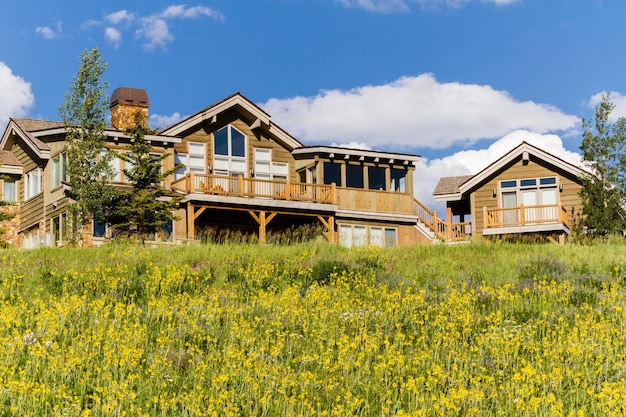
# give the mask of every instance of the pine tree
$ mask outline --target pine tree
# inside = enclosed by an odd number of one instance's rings
[[[108,84],[100,79],[107,66],[96,47],[90,51],[85,50],[80,56],[81,63],[63,103],[58,109],[66,130],[67,154],[67,171],[70,187],[68,194],[73,201],[68,207],[72,229],[73,238],[77,239],[84,225],[89,224],[92,218],[102,219],[105,215],[105,208],[115,197],[116,190],[106,182],[115,175],[109,163],[115,154],[103,151],[106,141],[106,114],[108,107],[108,100],[105,94]]]
[[[132,190],[120,192],[116,201],[109,210],[107,221],[113,229],[120,233],[138,238],[143,243],[145,239],[161,231],[168,222],[177,219],[173,212],[177,206],[179,198],[167,194],[161,185],[164,178],[172,174],[175,170],[163,171],[162,166],[163,160],[167,158],[168,154],[157,155],[150,153],[151,147],[144,136],[157,133],[147,126],[145,116],[137,111],[134,117],[134,125],[124,131],[131,137],[130,153],[121,153],[117,156],[123,160],[128,168],[124,169],[124,173],[132,186]]]

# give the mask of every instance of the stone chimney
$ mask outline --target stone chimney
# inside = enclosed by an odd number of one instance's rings
[[[148,109],[149,105],[147,93],[144,89],[140,89],[121,87],[115,90],[112,94],[110,102],[110,114],[112,126],[120,130],[134,126],[134,116],[137,111],[142,112],[147,122],[148,118]]]

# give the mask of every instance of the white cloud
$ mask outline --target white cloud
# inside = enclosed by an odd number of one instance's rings
[[[105,34],[105,38],[109,44],[110,43],[116,50],[118,48],[121,43],[122,39],[122,35],[120,31],[117,29],[113,27],[107,27],[104,32]]]
[[[438,83],[432,74],[424,74],[413,77],[404,77],[385,85],[359,87],[348,91],[336,90],[321,91],[316,97],[298,97],[283,99],[271,99],[261,105],[277,123],[305,143],[357,142],[366,144],[375,149],[393,146],[400,149],[422,147],[441,149],[460,144],[467,145],[481,139],[501,137],[517,129],[525,129],[541,133],[574,128],[579,121],[577,117],[569,115],[550,105],[517,101],[505,91],[498,91],[489,86],[455,83]]]
[[[467,3],[476,2],[494,4],[500,6],[508,5],[516,2],[519,0],[430,0],[334,0],[345,7],[357,8],[361,8],[368,11],[378,13],[406,12],[410,10],[409,4],[414,3],[418,4],[422,9],[437,9],[442,7],[453,8],[458,8]]]
[[[31,84],[27,82],[21,77],[14,75],[11,69],[4,63],[0,61],[0,125],[5,127],[10,117],[22,117],[27,114],[28,109],[32,107],[34,103],[34,97],[31,88]]]
[[[112,24],[118,24],[126,22],[130,23],[135,20],[135,14],[127,11],[128,10],[120,10],[120,11],[109,14],[105,16],[104,20]]]
[[[41,27],[37,27],[35,31],[37,35],[41,35],[45,40],[50,40],[59,37],[62,32],[62,23],[58,22],[56,26],[56,31],[47,26]]]
[[[424,159],[418,163],[415,173],[415,196],[429,208],[437,210],[442,218],[445,214],[445,204],[435,203],[432,194],[436,185],[441,177],[476,174],[501,157],[524,141],[533,145],[574,165],[582,167],[581,157],[578,153],[569,151],[565,148],[562,140],[558,135],[550,134],[544,135],[522,130],[517,130],[492,143],[487,149],[461,151],[449,156],[432,160]]]
[[[153,114],[149,116],[150,125],[154,128],[161,130],[168,127],[173,125],[188,116],[182,117],[180,113],[176,112],[169,116],[165,115]]]
[[[174,5],[166,8],[163,12],[151,15],[140,19],[142,27],[135,32],[141,38],[145,40],[144,46],[148,49],[154,49],[158,47],[164,48],[166,44],[173,41],[174,37],[169,29],[168,20],[173,18],[188,19],[204,16],[210,17],[216,20],[223,20],[222,14],[207,7],[201,6],[190,7],[181,5]]]
[[[173,19],[192,19],[206,17],[219,21],[223,20],[224,16],[220,12],[204,6],[171,5],[157,13],[142,16],[125,9],[107,14],[101,21],[89,20],[82,24],[82,28],[87,29],[105,24],[107,26],[104,32],[105,38],[115,49],[121,45],[124,30],[134,30],[136,37],[142,41],[145,49],[165,48],[167,44],[173,42],[175,38],[170,29],[169,21]]]
[[[626,117],[626,96],[618,92],[613,91],[609,93],[609,97],[615,106],[609,117],[609,121],[614,122],[621,117]],[[589,100],[587,104],[590,109],[595,109],[596,106],[601,102],[603,97],[607,92],[601,92],[592,96]]]

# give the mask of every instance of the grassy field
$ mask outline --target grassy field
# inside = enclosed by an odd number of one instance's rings
[[[0,416],[620,416],[626,414],[626,245],[568,246],[506,244],[441,245],[402,249],[342,249],[330,245],[295,246],[209,245],[152,249],[113,245],[96,249],[49,249],[0,252]]]

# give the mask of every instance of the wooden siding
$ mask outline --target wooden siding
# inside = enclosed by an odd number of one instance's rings
[[[206,153],[205,157],[208,165],[212,163],[214,153],[213,144],[213,132],[226,126],[231,125],[245,135],[247,139],[247,165],[246,176],[250,174],[250,169],[254,169],[254,148],[268,149],[272,149],[272,162],[284,162],[288,163],[290,181],[297,182],[297,177],[295,160],[289,151],[274,139],[256,130],[252,130],[247,122],[239,118],[232,112],[227,112],[227,114],[218,116],[218,122],[209,126],[199,126],[198,129],[186,136],[181,143],[174,146],[176,153],[188,153],[188,142],[198,142],[206,144]]]
[[[20,226],[20,230],[24,230],[37,225],[40,221],[44,219],[44,194],[40,193],[34,197],[24,202],[20,205],[20,218],[21,222]]]
[[[558,197],[563,207],[568,213],[570,226],[572,226],[582,209],[581,203],[578,194],[582,186],[577,183],[576,179],[571,176],[552,168],[541,161],[537,160],[531,156],[531,160],[525,166],[521,159],[485,183],[479,188],[471,194],[470,203],[474,234],[481,237],[484,226],[483,207],[490,209],[495,209],[500,207],[501,191],[499,187],[499,181],[506,180],[557,176],[557,187],[563,185],[563,191],[558,193]],[[492,194],[496,189],[496,197]]]
[[[414,215],[413,202],[413,197],[406,193],[370,190],[366,190],[350,188],[343,188],[337,187],[337,203],[338,209],[347,210],[355,210],[359,211]]]

